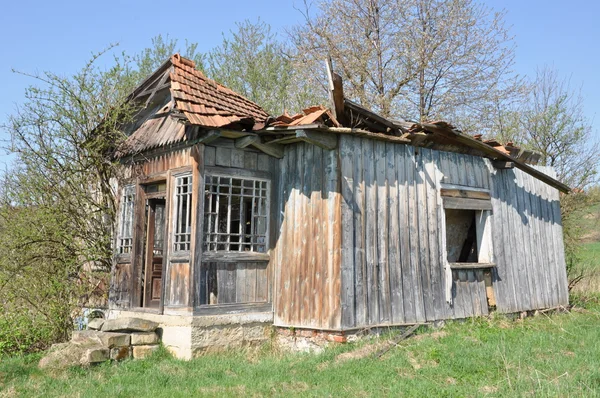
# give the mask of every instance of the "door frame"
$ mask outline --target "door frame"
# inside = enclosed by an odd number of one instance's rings
[[[160,200],[164,206],[163,213],[163,234],[167,224],[166,203],[166,199],[165,195],[152,195],[146,199],[146,210],[145,229],[144,233],[145,237],[145,250],[143,264],[143,272],[145,279],[142,288],[142,292],[141,303],[143,308],[160,308],[160,302],[163,296],[162,291],[162,280],[165,276],[164,268],[165,264],[166,242],[163,236],[163,252],[161,258],[161,283],[160,296],[158,299],[158,303],[155,307],[148,304],[152,301],[151,295],[153,288],[153,281],[154,251],[155,226],[156,214],[156,206]]]

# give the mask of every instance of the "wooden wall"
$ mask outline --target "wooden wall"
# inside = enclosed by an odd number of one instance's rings
[[[259,261],[237,257],[234,252],[216,261],[213,256],[210,260],[202,259],[203,229],[204,195],[198,195],[199,199],[198,210],[199,217],[197,221],[196,248],[194,264],[195,285],[194,300],[196,309],[201,313],[202,309],[197,308],[202,305],[211,303],[210,290],[214,288],[218,293],[215,304],[267,303],[271,301],[272,261]],[[277,239],[277,203],[279,188],[279,172],[280,160],[269,156],[253,148],[236,148],[232,139],[220,138],[209,143],[204,146],[204,171],[221,175],[228,175],[242,177],[268,179],[270,183],[269,240],[269,250],[272,250]]]
[[[489,159],[349,136],[341,136],[340,143],[342,209],[341,318],[342,329],[376,325],[402,324],[487,314],[488,310],[483,270],[450,270],[445,253],[445,218],[440,193],[441,184],[452,184],[491,191],[492,199],[493,247],[496,265],[493,284],[499,311],[506,312],[549,307],[566,301],[565,295],[551,293],[554,285],[562,293],[566,284],[557,191],[518,170],[494,170]],[[532,292],[537,294],[536,301],[531,300]]]
[[[142,269],[144,252],[145,196],[142,183],[149,178],[157,179],[164,178],[167,183],[165,211],[170,221],[171,213],[170,203],[172,198],[171,185],[171,172],[176,171],[193,171],[196,179],[198,173],[194,153],[198,154],[198,147],[180,150],[150,158],[143,162],[126,166],[123,174],[130,177],[123,182],[123,186],[132,184],[136,185],[136,192],[134,216],[133,242],[132,253],[127,256],[116,256],[111,282],[110,302],[112,306],[122,308],[132,307],[136,308],[140,306]],[[189,295],[189,290],[191,279],[189,260],[170,263],[170,252],[171,244],[170,240],[172,223],[168,222],[166,228],[168,239],[165,240],[165,257],[166,267],[163,275],[165,288],[164,305],[168,307],[188,307],[190,302]],[[122,190],[118,189],[118,200],[120,200]]]
[[[503,312],[512,312],[554,307],[568,304],[568,295],[561,216],[558,191],[517,169],[497,170],[491,175],[492,187],[492,199],[494,211],[493,224],[493,242],[503,242],[502,246],[495,243],[494,250],[498,266],[494,271],[496,296],[498,309]],[[556,177],[555,173],[549,168],[537,167],[550,176]]]
[[[338,150],[327,150],[305,143],[286,146],[284,159],[281,164],[281,181],[278,237],[275,250],[275,256],[274,305],[274,323],[279,326],[305,327],[323,329],[340,329],[340,292],[341,202],[338,157]]]

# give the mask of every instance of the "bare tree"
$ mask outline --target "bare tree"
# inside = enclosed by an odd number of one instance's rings
[[[533,87],[522,109],[520,121],[524,135],[524,144],[528,147],[537,151],[543,155],[543,163],[553,167],[556,171],[559,179],[574,188],[579,188],[583,189],[590,185],[598,182],[598,166],[600,166],[600,147],[598,141],[594,136],[592,126],[584,113],[583,100],[580,90],[572,88],[568,79],[561,79],[557,71],[546,67],[537,71]]]
[[[297,26],[290,31],[290,38],[297,48],[300,60],[314,68],[315,63],[330,55],[345,80],[347,96],[387,117],[393,116],[419,120],[446,118],[459,123],[464,128],[475,126],[473,120],[485,120],[484,114],[495,98],[512,95],[520,80],[511,71],[514,55],[513,40],[503,22],[504,12],[496,12],[471,0],[319,0],[315,11],[306,1],[302,12],[305,20],[303,25]]]

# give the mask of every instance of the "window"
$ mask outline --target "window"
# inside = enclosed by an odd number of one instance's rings
[[[130,254],[132,250],[132,246],[133,238],[132,240],[134,210],[135,196],[135,185],[128,185],[123,188],[121,202],[120,224],[118,238],[118,254]]]
[[[254,252],[265,253],[267,248],[267,222],[269,181],[258,179],[206,175],[205,180],[204,238],[204,251],[221,251]]]
[[[493,265],[491,226],[491,202],[489,192],[473,191],[466,189],[442,189],[445,217],[445,234],[447,262],[454,268],[484,268]]]
[[[189,251],[190,249],[191,235],[191,209],[192,187],[192,179],[191,175],[187,175],[183,176],[177,176],[175,180],[174,216],[174,252]]]

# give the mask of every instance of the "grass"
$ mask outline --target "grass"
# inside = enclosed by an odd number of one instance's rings
[[[2,359],[0,363],[0,396],[70,396],[93,397],[100,396],[123,397],[146,396],[160,397],[199,396],[398,396],[523,396],[527,395],[574,396],[600,395],[600,299],[594,298],[584,303],[586,308],[564,314],[544,315],[513,321],[499,315],[460,322],[450,322],[442,330],[424,331],[393,348],[379,360],[371,357],[353,359],[343,362],[336,360],[338,355],[374,341],[332,346],[319,355],[282,353],[269,347],[209,355],[187,362],[174,359],[163,351],[149,359],[115,364],[107,363],[87,369],[75,368],[63,371],[48,372],[37,369],[38,355]]]

